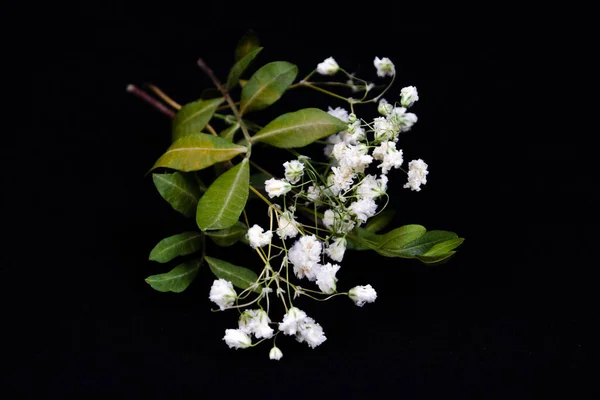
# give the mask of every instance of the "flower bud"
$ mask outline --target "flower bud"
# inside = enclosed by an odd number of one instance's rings
[[[289,192],[292,188],[289,182],[282,180],[278,180],[274,178],[265,181],[265,189],[270,198],[277,197],[285,194]]]
[[[395,66],[389,58],[385,57],[381,59],[375,57],[374,61],[374,65],[377,70],[377,75],[380,77],[391,76],[395,76]]]
[[[348,116],[348,122],[349,124],[353,124],[357,119],[357,117],[354,113],[350,113]]]
[[[379,100],[378,111],[381,115],[387,116],[393,109],[393,105],[389,104],[386,99],[383,98]]]
[[[361,307],[367,302],[373,303],[377,298],[377,294],[370,284],[365,286],[357,286],[349,290],[349,297],[354,301],[357,306]]]
[[[402,106],[407,108],[412,106],[414,102],[418,101],[419,99],[418,93],[416,87],[412,86],[409,86],[402,89],[400,95],[401,93],[401,104]]]
[[[252,345],[250,336],[242,331],[238,329],[226,329],[225,335],[223,339],[230,348],[243,349],[251,346]]]
[[[339,68],[339,66],[335,60],[334,61],[333,57],[329,57],[322,62],[317,65],[317,72],[322,75],[333,75],[338,72]]]
[[[278,347],[274,346],[270,351],[269,354],[269,358],[272,360],[280,360],[283,356],[282,352]]]

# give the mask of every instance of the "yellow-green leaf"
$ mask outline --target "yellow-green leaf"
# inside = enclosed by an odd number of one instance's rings
[[[223,229],[229,227],[237,222],[247,202],[249,189],[249,164],[248,159],[244,158],[239,164],[222,174],[211,184],[198,203],[196,218],[196,222],[202,231]]]
[[[236,145],[220,137],[201,133],[185,136],[175,141],[163,155],[158,160],[152,168],[164,167],[182,171],[193,171],[200,170],[222,161],[226,161],[240,154],[247,152],[247,147]]]
[[[315,141],[339,132],[347,128],[347,124],[337,118],[332,116],[326,112],[317,108],[308,108],[293,112],[283,114],[272,121],[252,137],[252,142],[263,142],[276,147],[283,148],[292,148],[305,146]]]
[[[252,75],[242,90],[240,112],[243,114],[253,111],[264,109],[278,100],[292,83],[296,77],[298,72],[297,66],[287,62],[280,61],[269,63],[262,67]]]
[[[226,88],[229,90],[233,89],[238,83],[239,79],[243,73],[250,64],[255,57],[262,51],[263,47],[258,47],[251,50],[243,57],[237,61],[230,71],[226,84]]]
[[[258,278],[257,274],[251,270],[243,267],[237,266],[222,260],[206,256],[205,258],[211,270],[217,278],[228,280],[235,286],[241,289],[246,289],[256,282]]]
[[[251,51],[259,46],[259,39],[257,35],[254,31],[250,29],[244,34],[238,43],[235,50],[235,60],[236,62],[240,60]]]
[[[160,241],[152,250],[149,256],[149,260],[165,263],[177,257],[191,254],[201,249],[202,245],[202,234],[199,232],[192,232],[190,231],[168,237]]]
[[[187,217],[191,217],[195,215],[197,204],[201,194],[198,184],[188,175],[178,172],[161,174],[156,173],[152,174],[154,184],[160,194],[173,208]]]
[[[178,293],[184,291],[192,282],[196,278],[199,269],[202,263],[202,259],[191,261],[179,265],[167,273],[150,276],[144,280],[154,289],[161,292],[169,292],[169,291]]]
[[[219,98],[207,100],[200,100],[184,105],[176,114],[172,122],[172,140],[174,141],[190,134],[199,134],[211,119],[217,107],[222,103],[224,99],[223,97],[219,97]]]
[[[206,231],[206,235],[216,244],[223,247],[227,247],[233,245],[245,235],[247,231],[246,225],[238,221],[238,222],[231,226],[227,228],[219,230],[213,231]]]

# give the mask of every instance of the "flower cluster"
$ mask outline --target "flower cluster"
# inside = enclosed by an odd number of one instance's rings
[[[418,120],[416,115],[408,111],[419,99],[417,89],[411,85],[401,90],[399,102],[392,104],[380,95],[373,99],[349,100],[351,111],[342,107],[328,108],[328,114],[348,124],[344,130],[325,139],[323,151],[328,163],[314,162],[308,157],[296,153],[296,158],[283,163],[283,178],[272,177],[264,182],[270,226],[252,225],[247,231],[246,237],[248,245],[257,252],[264,264],[263,271],[253,285],[237,294],[230,281],[222,279],[215,280],[210,291],[210,298],[221,310],[254,306],[240,313],[237,329],[227,329],[223,339],[230,348],[242,349],[254,346],[253,339],[261,340],[274,339],[280,334],[292,336],[299,342],[314,348],[327,341],[324,331],[320,324],[294,305],[294,301],[301,296],[313,298],[345,295],[359,307],[376,300],[377,294],[371,285],[358,285],[344,292],[338,290],[338,279],[336,275],[342,266],[348,243],[348,235],[384,209],[388,200],[388,187],[391,170],[402,170],[407,176],[404,187],[418,192],[427,181],[428,167],[422,159],[413,160],[408,163],[408,171],[401,169],[404,162],[403,151],[399,146],[402,133],[409,131]],[[354,104],[375,103],[378,116],[368,122],[354,114]],[[374,64],[378,77],[395,76],[395,66],[389,59],[375,57]],[[318,65],[315,71],[322,75],[333,75],[343,70],[331,56]],[[271,303],[274,298],[282,302],[285,312],[280,320],[271,320]],[[363,81],[363,90],[367,93],[375,86],[348,73],[348,87],[358,91],[356,82]],[[275,343],[268,354],[271,359],[278,360],[284,355]],[[310,282],[302,287],[292,281],[291,270],[296,279]],[[258,294],[255,300],[244,302],[252,293]],[[311,221],[300,222],[303,215],[312,216]],[[273,268],[276,258],[280,258],[279,268]],[[281,200],[282,205],[271,203]]]

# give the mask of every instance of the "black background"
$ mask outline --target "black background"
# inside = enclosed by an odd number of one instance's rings
[[[444,23],[418,23],[401,17],[403,8],[344,11],[297,4],[277,17],[272,11],[234,12],[234,5],[199,4],[190,9],[173,5],[70,5],[40,11],[33,25],[44,33],[36,39],[32,58],[30,134],[10,136],[4,162],[22,173],[6,173],[3,200],[11,239],[2,254],[4,371],[1,379],[6,393],[40,397],[56,394],[157,396],[173,398],[203,395],[282,397],[354,397],[431,398],[458,394],[481,398],[527,398],[566,394],[580,398],[590,394],[586,385],[593,375],[590,326],[594,285],[587,272],[593,268],[596,218],[585,209],[597,203],[597,195],[583,156],[586,149],[573,135],[555,136],[542,128],[535,112],[540,103],[551,104],[553,99],[532,88],[545,72],[537,66],[547,39],[541,27],[506,18],[496,23],[487,12],[474,19],[446,18]],[[236,327],[235,313],[211,313],[208,293],[213,277],[206,267],[186,292],[179,294],[154,292],[143,278],[170,268],[146,261],[148,253],[159,239],[195,227],[162,201],[146,172],[169,144],[170,120],[125,91],[126,84],[154,83],[182,104],[196,99],[210,83],[194,62],[200,56],[225,79],[238,39],[250,28],[256,30],[264,47],[256,65],[281,59],[297,64],[302,77],[327,56],[375,81],[373,57],[389,57],[395,62],[399,77],[388,98],[405,86],[416,85],[421,99],[413,108],[420,120],[402,140],[405,159],[423,158],[431,169],[427,184],[419,194],[401,188],[402,175],[391,173],[392,206],[398,210],[394,224],[420,223],[431,229],[451,229],[467,239],[454,258],[444,266],[428,267],[411,260],[384,259],[365,252],[345,258],[338,288],[370,283],[378,290],[378,300],[360,309],[343,297],[321,304],[305,301],[298,304],[323,325],[328,341],[313,350],[288,338],[277,342],[285,355],[279,363],[268,359],[269,344],[242,351],[229,350],[222,340],[225,328]],[[257,119],[265,124],[275,113],[311,106],[342,105],[313,92],[297,90]],[[249,252],[237,246],[233,258],[250,266]],[[272,159],[263,162],[278,169],[282,160]],[[558,108],[552,118],[563,124]],[[231,256],[215,248],[215,255]]]

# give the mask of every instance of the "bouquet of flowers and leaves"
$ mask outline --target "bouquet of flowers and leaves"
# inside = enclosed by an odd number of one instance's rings
[[[382,256],[417,259],[426,264],[438,264],[450,258],[464,239],[449,231],[429,230],[420,225],[404,225],[381,233],[393,219],[394,212],[387,207],[390,170],[402,171],[400,185],[412,191],[419,191],[427,182],[428,166],[421,158],[404,163],[401,137],[417,122],[417,116],[409,110],[419,98],[416,87],[404,87],[396,98],[384,98],[397,76],[391,59],[374,57],[374,65],[378,78],[388,80],[387,84],[377,86],[346,71],[330,56],[298,82],[298,68],[289,62],[275,61],[262,66],[247,79],[242,79],[246,70],[262,50],[255,34],[251,30],[240,41],[235,51],[235,63],[223,83],[201,58],[197,63],[217,88],[205,91],[201,99],[181,106],[152,84],[148,86],[163,102],[132,85],[127,89],[172,118],[172,144],[151,168],[154,183],[161,196],[177,211],[196,220],[199,230],[180,233],[161,240],[150,253],[150,260],[164,264],[180,256],[199,255],[165,273],[148,277],[146,281],[159,292],[182,292],[194,280],[202,264],[207,263],[215,277],[208,297],[221,311],[233,309],[239,311],[231,329],[225,329],[224,341],[231,348],[241,349],[255,346],[264,341],[272,341],[269,358],[279,360],[283,354],[274,342],[279,335],[291,336],[313,348],[327,340],[322,326],[302,310],[302,299],[326,300],[336,296],[347,296],[357,307],[376,301],[377,293],[371,285],[355,285],[338,282],[336,274],[342,266],[347,251],[372,251]],[[249,119],[255,113],[270,106],[294,88],[310,88],[344,103],[344,107],[289,110],[262,127]],[[255,260],[242,266],[211,256],[211,246],[240,246],[255,254]],[[276,170],[268,171],[253,156],[253,149],[268,146],[289,154],[289,160]],[[247,213],[249,197],[263,202],[265,213],[258,216]],[[322,147],[322,157],[309,157],[298,150],[310,145]],[[371,120],[361,118],[362,107],[379,116]],[[339,94],[350,90],[355,98]],[[238,101],[231,95],[241,89]],[[206,171],[212,172],[210,181],[206,181]]]

